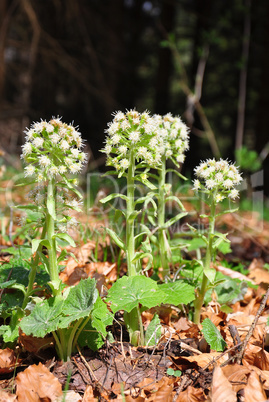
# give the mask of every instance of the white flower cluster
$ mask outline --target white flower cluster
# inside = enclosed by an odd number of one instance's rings
[[[136,160],[145,164],[149,167],[157,168],[160,164],[164,154],[166,158],[171,158],[176,164],[184,161],[184,153],[188,148],[188,128],[179,117],[174,117],[170,114],[163,116],[157,115],[151,116],[147,111],[140,113],[135,110],[131,110],[124,113],[120,111],[115,113],[113,121],[109,123],[106,131],[107,135],[105,146],[101,151],[107,154],[107,164],[114,167],[121,172],[125,171],[130,165],[130,151],[134,151]]]
[[[26,137],[26,141],[22,148],[22,157],[27,164],[25,168],[25,177],[32,177],[38,182],[42,182],[46,179],[67,173],[71,173],[75,174],[80,172],[86,160],[86,154],[80,150],[83,145],[81,135],[73,126],[62,122],[60,118],[52,118],[49,122],[43,121],[32,124],[30,128],[25,131]]]
[[[208,159],[207,161],[201,162],[199,166],[195,168],[195,174],[197,179],[194,180],[194,191],[202,191],[208,194],[214,194],[215,200],[217,202],[221,202],[224,198],[228,197],[233,200],[239,197],[239,191],[235,187],[241,183],[242,179],[241,175],[238,170],[238,169],[234,164],[230,163],[226,160],[221,159],[217,161],[214,159]]]
[[[189,131],[188,127],[184,124],[180,117],[174,117],[169,113],[164,116],[156,115],[155,114],[154,118],[158,127],[156,134],[157,146],[159,147],[159,151],[160,155],[165,155],[166,159],[171,159],[176,165],[184,162],[185,158],[184,154],[189,148]]]

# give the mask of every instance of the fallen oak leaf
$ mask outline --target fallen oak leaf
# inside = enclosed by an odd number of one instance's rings
[[[179,394],[177,400],[176,398],[176,402],[201,402],[205,401],[205,396],[203,391],[202,388],[195,388],[192,386],[188,386],[184,391]]]
[[[25,371],[18,374],[16,378],[16,384],[17,386],[16,393],[19,402],[38,402],[42,399],[46,398],[50,398],[51,401],[55,400],[63,394],[61,385],[57,378],[42,364],[40,362],[39,365],[32,365],[28,367]]]
[[[14,350],[13,350],[9,348],[5,348],[5,349],[0,350],[0,374],[8,373],[14,370],[15,367],[18,366],[21,361],[15,354]]]
[[[250,368],[237,364],[231,364],[222,368],[223,373],[232,385],[233,391],[237,392],[244,388],[247,383],[247,380],[250,373]]]
[[[4,391],[5,390],[1,390],[0,393],[0,402],[15,402],[17,399],[16,395],[12,394],[9,393]]]
[[[252,371],[249,377],[248,382],[244,390],[245,400],[245,402],[263,402],[267,400],[266,394],[260,381],[259,376],[256,372]]]
[[[232,386],[229,381],[224,374],[222,370],[218,365],[214,368],[212,381],[211,388],[207,401],[210,402],[237,402],[237,398],[236,393],[232,388]]]

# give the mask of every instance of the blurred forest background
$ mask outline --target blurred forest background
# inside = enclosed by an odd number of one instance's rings
[[[83,0],[0,0],[0,126],[1,146],[6,152],[7,159],[13,154],[19,155],[24,138],[23,130],[34,121],[60,115],[66,123],[72,122],[79,127],[90,148],[91,158],[89,169],[103,169],[105,159],[98,151],[103,145],[105,129],[113,111],[134,108],[140,111],[147,109],[153,113],[181,115],[183,119],[191,128],[191,148],[187,155],[185,170],[191,174],[191,170],[202,159],[214,156],[236,160],[235,150],[244,147],[257,152],[260,165],[265,171],[265,179],[269,174],[269,137],[268,133],[269,91],[269,0],[232,0]],[[243,156],[250,171],[254,171],[251,157],[246,152]],[[265,190],[269,194],[269,180],[265,181]]]

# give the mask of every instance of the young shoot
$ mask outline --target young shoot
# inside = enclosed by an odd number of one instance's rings
[[[194,304],[194,321],[197,325],[200,321],[200,316],[206,292],[214,281],[215,275],[215,270],[211,268],[211,263],[214,258],[214,253],[218,245],[223,241],[228,241],[225,234],[217,233],[215,230],[215,222],[217,214],[217,205],[222,201],[227,198],[233,201],[240,196],[237,187],[241,182],[242,178],[237,167],[233,164],[225,160],[221,159],[217,161],[214,159],[208,159],[207,161],[201,162],[199,166],[195,168],[195,174],[197,178],[194,181],[194,191],[210,206],[210,212],[207,216],[209,223],[209,227],[207,237],[203,237],[206,244],[206,254],[203,263],[203,276],[201,286],[197,291],[197,295]],[[224,211],[222,214],[233,211]]]

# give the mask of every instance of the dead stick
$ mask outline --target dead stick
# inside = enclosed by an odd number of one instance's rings
[[[261,303],[257,313],[249,330],[244,340],[236,361],[238,365],[242,363],[243,356],[248,342],[252,335],[257,324],[258,320],[262,313],[265,308],[267,300],[269,296],[269,286],[267,290],[267,291]]]

